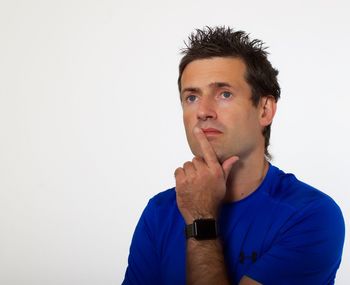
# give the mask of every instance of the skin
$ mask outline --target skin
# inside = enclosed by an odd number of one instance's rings
[[[237,58],[217,58],[196,60],[187,65],[182,75],[181,82],[181,100],[183,111],[183,119],[188,142],[194,157],[191,161],[186,162],[175,171],[177,205],[187,225],[191,224],[197,218],[217,218],[222,202],[237,201],[247,196],[256,190],[266,174],[268,167],[264,154],[264,138],[262,134],[263,128],[271,123],[276,110],[276,103],[272,96],[263,96],[257,107],[253,106],[251,99],[251,89],[245,79],[246,69],[245,63]],[[222,247],[220,240],[198,241],[190,238],[187,242],[187,284],[229,284],[225,264]],[[244,275],[239,285],[252,285],[261,284]],[[209,128],[214,128],[219,132],[202,132]]]

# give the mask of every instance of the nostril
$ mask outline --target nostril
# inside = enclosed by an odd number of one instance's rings
[[[198,119],[203,120],[212,119],[215,117],[213,115],[209,114],[198,114]]]
[[[197,118],[203,120],[209,119],[213,119],[216,118],[216,114],[215,111],[207,109],[208,110],[199,110],[197,114]]]

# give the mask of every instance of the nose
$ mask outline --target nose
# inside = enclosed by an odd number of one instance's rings
[[[202,120],[204,121],[208,119],[216,119],[217,117],[217,115],[215,109],[215,104],[210,98],[206,98],[206,96],[203,96],[200,100],[199,105],[198,103],[197,118],[198,120]]]

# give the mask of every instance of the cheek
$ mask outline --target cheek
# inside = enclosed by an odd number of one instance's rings
[[[195,118],[194,120],[192,116],[186,116],[184,113],[183,120],[183,121],[185,129],[187,141],[193,155],[197,156],[201,156],[200,149],[199,145],[193,133],[193,129],[196,124],[197,124],[197,120]]]
[[[193,129],[193,128],[196,123],[196,122],[195,118],[191,112],[184,112],[183,115],[183,121],[186,132],[186,133]]]
[[[224,117],[222,117],[226,130],[227,136],[227,140],[231,142],[235,145],[241,143],[239,142],[244,141],[254,133],[254,129],[256,128],[256,124],[253,119],[249,116],[247,116],[247,113],[240,113],[239,112],[232,114],[228,114]]]
[[[183,118],[183,122],[186,134],[187,140],[190,141],[192,140],[192,133],[195,122],[193,122],[193,118],[192,120],[190,116],[184,114]]]

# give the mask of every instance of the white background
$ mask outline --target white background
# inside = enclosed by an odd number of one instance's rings
[[[282,94],[272,131],[272,145],[273,163],[332,196],[342,208],[345,219],[350,220],[349,188],[350,154],[349,150],[350,62],[349,10],[347,1],[301,1],[217,1],[96,1],[87,0],[41,1],[0,1],[0,285],[107,284],[120,284],[124,274],[131,237],[138,218],[150,197],[174,185],[173,171],[192,157],[186,142],[176,84],[180,57],[179,51],[189,33],[206,25],[227,25],[244,30],[268,43],[272,64],[279,69]],[[343,261],[337,277],[337,284],[347,285],[350,281],[350,248],[347,240],[344,250]]]

